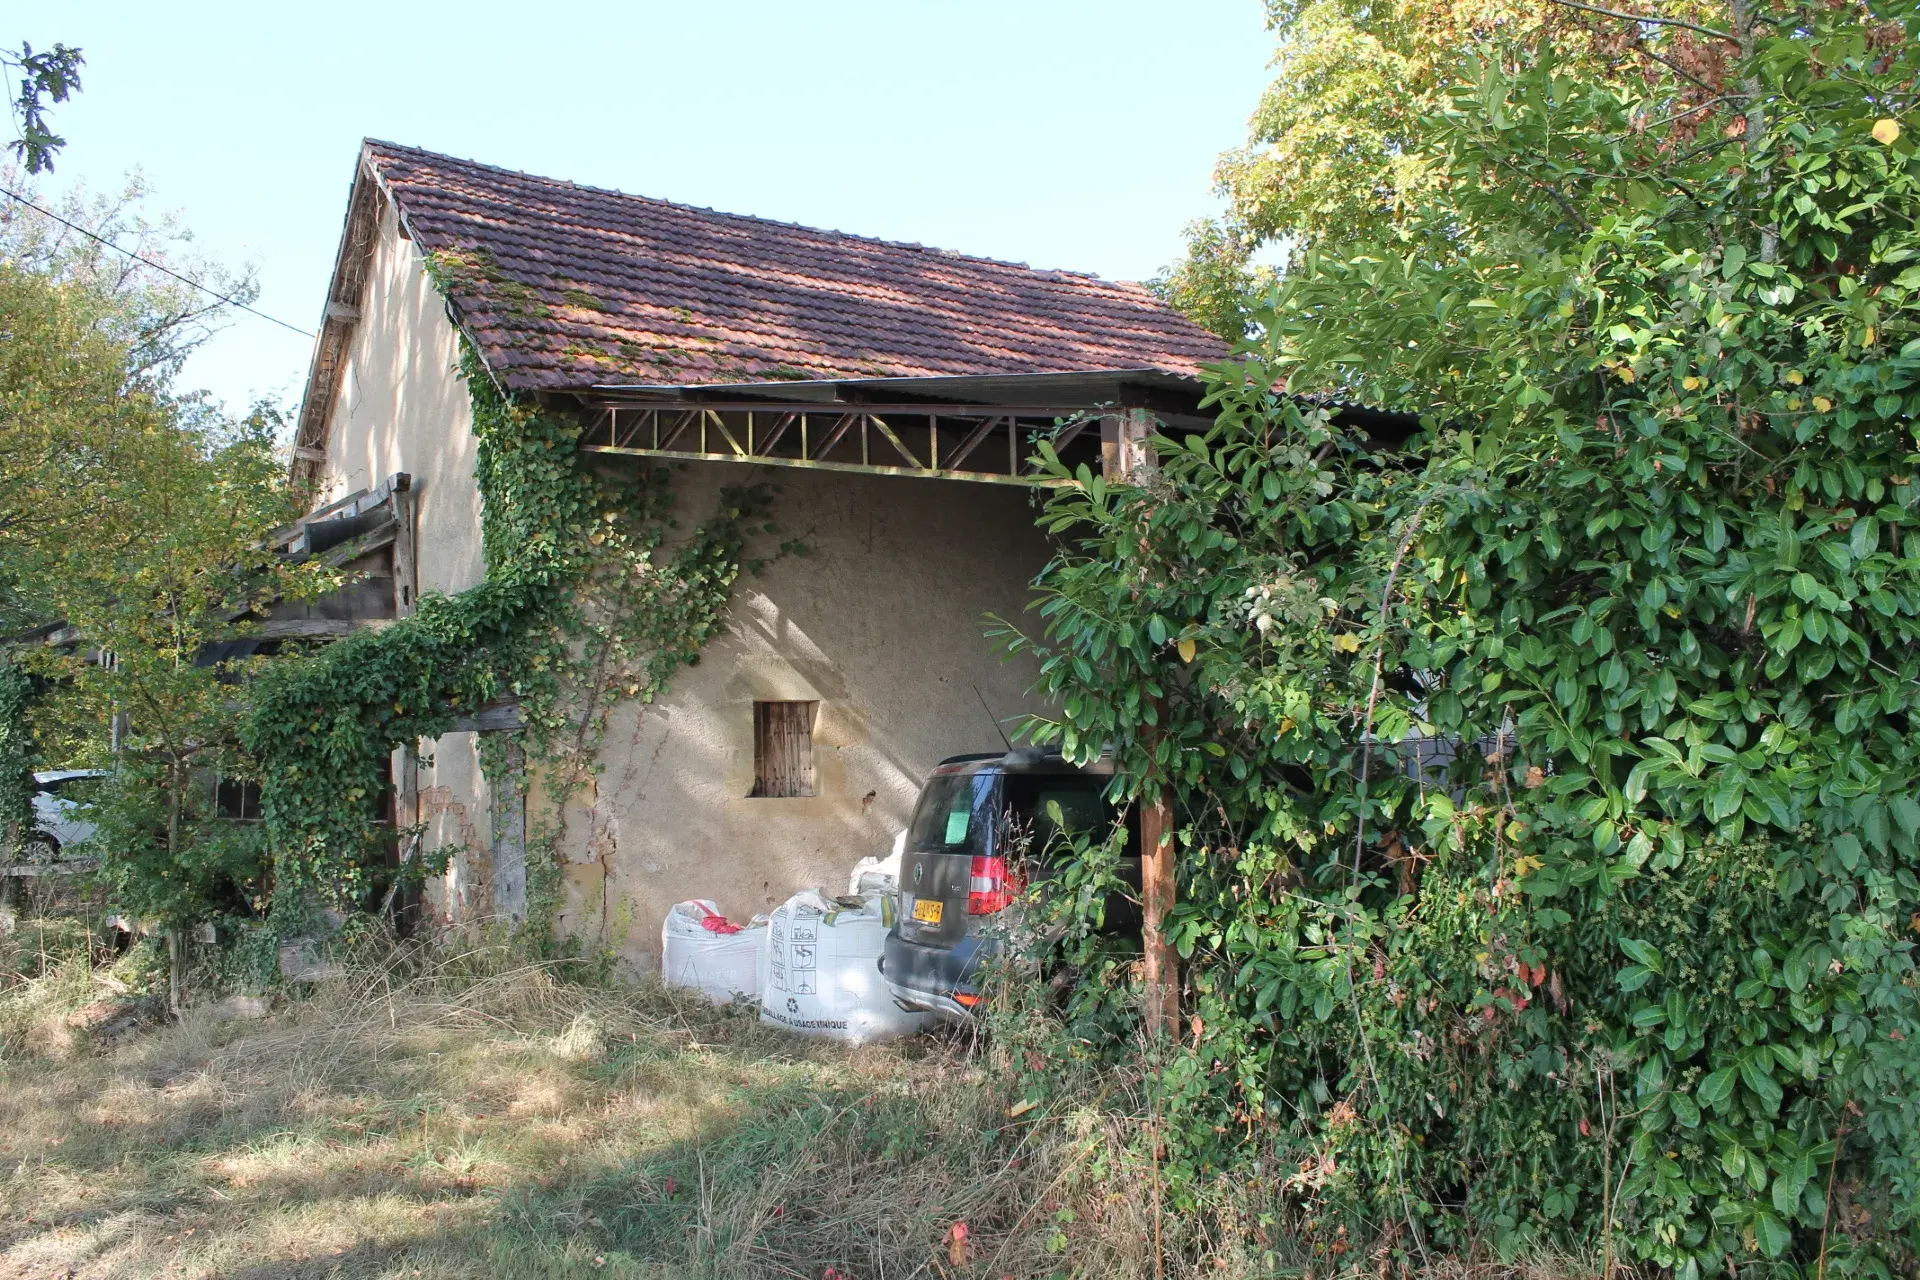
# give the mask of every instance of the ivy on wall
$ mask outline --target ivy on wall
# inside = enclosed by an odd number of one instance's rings
[[[621,699],[653,700],[719,629],[751,536],[769,531],[770,493],[762,487],[722,489],[717,510],[676,546],[672,473],[662,466],[602,475],[586,467],[576,448],[580,425],[568,414],[517,400],[500,388],[468,345],[461,356],[480,448],[476,476],[482,497],[486,580],[456,595],[422,593],[415,614],[379,631],[361,631],[266,676],[255,689],[242,738],[259,760],[263,812],[273,851],[273,911],[281,922],[296,925],[320,908],[364,908],[381,888],[391,830],[379,826],[393,750],[440,736],[496,698],[518,699],[529,763],[555,766],[547,796],[555,808],[590,775],[608,712]],[[530,814],[530,829],[553,829]]]

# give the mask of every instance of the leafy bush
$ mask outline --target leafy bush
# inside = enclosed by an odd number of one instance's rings
[[[1034,727],[1080,757],[1113,746],[1131,793],[1169,785],[1180,801],[1180,903],[1170,927],[1184,957],[1189,1036],[1161,1072],[1175,1172],[1192,1195],[1220,1170],[1261,1178],[1329,1256],[1364,1237],[1411,1254],[1573,1244],[1697,1277],[1753,1264],[1876,1275],[1913,1265],[1920,1194],[1920,1009],[1912,955],[1920,917],[1920,733],[1911,721],[1920,684],[1920,432],[1920,163],[1900,126],[1920,65],[1912,3],[1731,13],[1721,36],[1665,27],[1665,53],[1688,72],[1622,85],[1566,74],[1551,43],[1483,50],[1445,116],[1428,122],[1437,182],[1381,242],[1320,247],[1269,300],[1242,360],[1214,376],[1219,424],[1205,436],[1160,440],[1157,475],[1057,491],[1046,522],[1072,541],[1045,576],[1035,650],[1060,717]],[[1409,411],[1423,424],[1409,440],[1302,401],[1303,392]]]

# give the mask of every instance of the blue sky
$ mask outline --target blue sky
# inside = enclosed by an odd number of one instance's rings
[[[1241,142],[1272,52],[1259,0],[867,2],[856,0],[631,0],[627,3],[431,4],[90,3],[85,0],[0,20],[0,43],[78,44],[86,55],[83,94],[59,108],[53,126],[69,140],[50,192],[73,180],[112,190],[136,167],[153,187],[152,208],[179,210],[206,253],[259,266],[262,311],[316,328],[359,138],[372,136],[574,181],[733,211],[1128,279],[1146,279],[1179,255],[1184,224],[1214,207],[1209,175],[1218,152]],[[311,340],[243,316],[194,358],[187,376],[238,408],[257,392],[298,399]]]

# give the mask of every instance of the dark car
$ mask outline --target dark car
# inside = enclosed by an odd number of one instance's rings
[[[924,787],[905,838],[900,867],[897,918],[885,941],[881,970],[897,1001],[963,1019],[980,1003],[979,978],[983,964],[1000,950],[1001,940],[983,927],[1023,895],[1030,861],[1036,874],[1046,875],[1045,856],[1063,827],[1104,837],[1117,817],[1105,793],[1114,776],[1110,762],[1075,767],[1055,753],[1016,749],[1005,754],[962,756],[941,762]],[[1125,928],[1128,903],[1108,911],[1108,928]],[[1138,886],[1138,856],[1122,864],[1122,873]]]

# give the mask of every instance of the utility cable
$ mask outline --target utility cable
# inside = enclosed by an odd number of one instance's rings
[[[312,339],[312,333],[256,309],[236,299],[212,289],[159,263],[135,253],[94,232],[42,207],[11,189],[0,187],[0,192],[27,207],[135,261],[147,266],[241,310]]]

